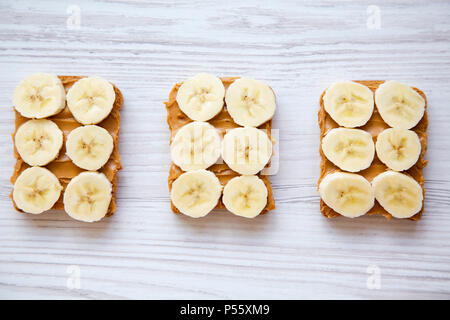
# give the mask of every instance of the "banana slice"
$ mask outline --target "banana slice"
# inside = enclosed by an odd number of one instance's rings
[[[112,196],[112,186],[110,182],[103,173],[93,172],[83,172],[71,179],[65,190],[63,200],[64,204],[64,208],[68,215],[74,219],[86,222],[93,222],[98,221],[106,215]]]
[[[374,108],[374,100],[372,91],[367,87],[361,84],[351,81],[343,81],[341,82],[336,82],[329,87],[323,97],[324,107],[326,111],[337,124],[344,127],[352,128],[365,125],[372,115]]]
[[[335,211],[344,216],[351,218],[357,217],[366,214],[374,205],[374,194],[370,183],[362,176],[354,173],[339,172],[335,172],[325,176],[319,186],[319,192],[322,199],[327,205]]]
[[[171,199],[176,208],[186,215],[195,218],[204,217],[216,206],[221,195],[222,187],[217,177],[212,172],[202,169],[194,171],[190,171],[182,174],[173,182],[171,192]]]
[[[390,128],[383,131],[378,135],[376,145],[376,150],[378,158],[392,170],[399,171],[407,170],[415,164],[419,158],[421,151],[421,145],[419,137],[414,131],[404,129]]]
[[[351,81],[343,81],[332,84],[326,91],[325,95],[323,96],[324,108],[334,121],[341,126],[351,128],[362,126],[366,124],[373,114],[374,104],[373,93],[369,88],[361,84]]]
[[[17,131],[14,138],[16,148],[19,154],[24,161],[31,166],[43,166],[56,159],[63,144],[63,133],[53,121],[42,119],[37,120],[30,120],[22,124]]]
[[[69,90],[67,94],[67,105],[75,119],[79,122],[86,125],[99,123],[109,115],[113,107],[115,99],[115,94],[113,86],[109,82],[102,78],[96,76],[79,79]]]
[[[55,203],[59,199],[62,187],[57,177],[51,172],[48,169],[39,167],[30,167],[22,172],[17,179],[14,185],[13,194],[13,199],[18,208],[28,213],[37,214],[41,213],[52,208]]]
[[[220,156],[221,152],[221,138],[218,132],[213,126],[206,122],[195,121],[184,126],[178,130],[171,144],[171,154],[173,162],[184,171],[188,171],[200,169],[205,169],[216,163]]]
[[[393,171],[387,171],[380,174],[373,179],[372,184],[376,199],[384,209],[396,218],[408,218],[416,214],[421,210],[423,201],[423,191],[419,183],[411,177],[405,174]]]
[[[113,138],[107,130],[101,127],[94,125],[88,125],[79,127],[71,131],[67,137],[66,146],[66,152],[68,157],[80,168],[93,171],[100,169],[109,159],[114,147]]]
[[[271,119],[274,115],[276,108],[275,95],[269,86],[262,82],[248,78],[242,78],[234,81],[228,88],[226,92],[225,99],[228,111],[234,122],[242,126],[249,126],[256,127]]]
[[[260,214],[265,207],[267,203],[268,190],[263,181],[258,177],[253,175],[251,176],[239,176],[231,179],[226,185],[223,191],[223,196],[222,200],[227,210],[236,215],[248,218],[253,218]]]
[[[233,170],[243,175],[252,175],[257,173],[262,170],[269,161],[272,154],[272,142],[264,131],[251,127],[245,127],[232,129],[225,134],[222,147],[222,157],[226,164]]]
[[[36,73],[25,78],[16,88],[14,92],[13,101],[16,110],[23,116],[27,118],[45,118],[57,114],[64,109],[66,96],[64,88],[60,79],[56,75],[45,73]]]
[[[375,93],[375,99],[378,111],[385,122],[390,126],[394,128],[409,129],[417,125],[423,116],[425,111],[425,100],[417,92],[407,85],[396,81],[387,81],[378,87]]]
[[[358,129],[336,128],[329,131],[324,137],[322,141],[322,150],[327,158],[342,170],[353,172],[357,172],[365,169],[369,167],[374,159],[375,149],[372,137],[368,132]]]
[[[224,102],[225,89],[221,80],[211,74],[201,73],[183,82],[178,91],[176,100],[181,110],[191,119],[195,121],[206,121],[214,117],[222,110]]]

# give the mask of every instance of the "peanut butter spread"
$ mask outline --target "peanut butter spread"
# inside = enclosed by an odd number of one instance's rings
[[[55,123],[63,133],[64,137],[64,142],[58,157],[47,165],[45,167],[57,176],[63,188],[60,198],[51,209],[64,209],[63,198],[64,191],[67,185],[73,177],[86,170],[80,168],[75,165],[66,154],[65,143],[68,134],[74,129],[82,125],[75,120],[67,106],[61,112],[53,116],[47,118]],[[98,171],[104,173],[105,175],[112,184],[112,198],[106,216],[112,216],[116,209],[117,170],[122,169],[118,147],[120,124],[120,112],[123,102],[123,97],[119,89],[113,85],[115,93],[115,99],[112,110],[108,117],[98,124],[109,132],[113,138],[114,144],[113,151],[107,163]],[[13,185],[20,174],[20,173],[29,167],[21,158],[14,145],[14,155],[17,160],[10,180]],[[84,77],[76,76],[59,76],[66,91],[67,92],[75,82]],[[14,110],[15,114],[15,130],[12,136],[14,141],[15,134],[20,126],[29,119],[20,115],[20,113]],[[16,210],[21,211],[16,205],[13,201]],[[12,198],[12,192],[10,197]]]
[[[424,159],[427,148],[427,129],[428,125],[427,112],[427,102],[425,94],[417,88],[412,88],[424,98],[425,102],[425,112],[423,117],[417,125],[412,129],[419,137],[421,144],[421,153],[418,160],[414,166],[404,172],[416,180],[421,186],[425,197],[423,170],[428,161]],[[330,161],[327,159],[322,151],[322,140],[328,131],[339,126],[324,109],[324,104],[323,97],[326,91],[325,89],[320,98],[320,109],[318,113],[318,118],[320,129],[320,154],[321,158],[319,185],[321,181],[326,175],[335,171],[342,171]],[[375,107],[372,116],[365,125],[358,128],[370,132],[375,144],[378,134],[389,127],[383,120]],[[388,167],[378,159],[376,153],[374,159],[370,167],[357,173],[365,177],[370,182],[379,174],[389,169]],[[323,200],[320,200],[320,209],[323,215],[329,218],[341,215],[325,204]],[[367,214],[380,214],[389,219],[393,216],[387,212],[376,200],[375,205]],[[374,92],[384,81],[354,81],[366,86]],[[415,220],[419,220],[424,210],[423,204],[421,211],[408,219]]]
[[[170,143],[172,141],[178,129],[193,121],[182,112],[177,103],[176,98],[178,90],[182,83],[177,83],[172,89],[169,96],[169,100],[165,104],[167,111],[167,121],[171,134]],[[234,122],[227,110],[225,105],[218,115],[208,121],[213,126],[221,132],[222,136],[226,133],[226,130],[238,127],[240,126]],[[230,169],[225,163],[217,163],[206,169],[216,174],[222,186],[225,186],[228,181],[234,177],[239,176],[239,174]],[[268,197],[266,207],[263,209],[262,214],[274,209],[275,209],[275,202],[273,197],[273,193],[271,185],[267,175],[263,175],[259,174],[258,177],[262,179],[266,186],[268,191]],[[179,167],[172,163],[170,167],[168,180],[169,190],[171,190],[172,184],[183,172]],[[271,131],[272,121],[269,120],[257,128],[264,130],[272,140]],[[226,90],[235,79],[239,77],[228,77],[221,79]],[[215,209],[225,209],[225,207],[221,199],[220,199]],[[171,202],[171,208],[174,213],[180,213],[178,209]]]

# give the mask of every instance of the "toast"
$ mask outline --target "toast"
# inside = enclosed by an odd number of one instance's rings
[[[176,83],[169,94],[169,99],[165,104],[167,111],[167,121],[171,135],[170,141],[171,143],[178,129],[193,121],[181,111],[176,100],[178,90],[182,83]],[[225,105],[218,115],[214,117],[207,122],[219,130],[222,136],[226,133],[226,130],[239,127],[232,119],[227,110]],[[234,177],[239,176],[239,174],[230,169],[228,165],[224,163],[216,163],[207,169],[215,174],[218,178],[222,186],[225,186],[228,181]],[[267,188],[268,194],[267,204],[261,213],[265,213],[276,208],[271,185],[267,175],[259,174],[257,176],[263,181]],[[169,171],[168,184],[170,192],[173,183],[184,171],[172,162]],[[271,135],[272,119],[257,127],[263,130],[268,134],[269,138],[273,140]],[[225,88],[226,88],[239,77],[220,78]],[[215,209],[226,209],[221,199],[220,199]],[[171,206],[173,213],[181,213],[172,202]]]
[[[413,87],[416,92],[422,96],[425,101],[425,111],[423,117],[416,126],[411,129],[419,136],[421,147],[421,152],[418,161],[409,169],[403,172],[416,180],[422,188],[425,200],[425,194],[423,170],[429,161],[424,159],[427,149],[427,132],[428,124],[426,95],[420,90]],[[318,114],[318,121],[320,129],[320,146],[319,150],[321,159],[320,170],[320,176],[317,184],[320,185],[321,180],[328,174],[335,171],[342,171],[330,161],[325,156],[322,150],[322,142],[323,138],[329,130],[339,126],[325,110],[324,105],[323,97],[326,91],[325,89],[320,98],[320,108]],[[380,132],[390,127],[383,121],[375,106],[372,116],[364,126],[357,128],[369,132],[372,137],[375,144],[377,137]],[[378,159],[376,153],[374,159],[370,167],[357,173],[365,177],[369,182],[380,173],[388,170],[388,167]],[[389,220],[393,216],[389,213],[375,200],[375,206],[366,214],[373,215],[382,215]],[[321,199],[320,202],[320,210],[323,215],[328,218],[336,217],[341,215],[332,209]],[[363,81],[353,81],[366,86],[374,92],[385,80],[365,80]],[[420,220],[424,210],[424,202],[420,211],[408,219],[412,220]]]
[[[76,121],[67,106],[61,112],[53,116],[46,118],[53,121],[63,132],[64,140],[63,145],[57,158],[44,167],[51,171],[56,176],[63,187],[60,197],[51,209],[64,210],[63,197],[64,191],[67,185],[73,177],[86,170],[80,168],[74,164],[66,154],[65,145],[66,138],[70,131],[83,125]],[[107,130],[113,138],[114,146],[112,153],[107,163],[97,171],[104,173],[112,185],[112,198],[106,216],[112,216],[116,210],[117,173],[122,167],[118,148],[120,125],[120,112],[123,102],[123,97],[121,92],[114,84],[113,86],[115,93],[115,99],[111,113],[101,122],[97,125]],[[14,141],[15,134],[20,126],[29,119],[24,117],[14,109],[15,115],[15,130],[12,136],[16,161],[13,172],[10,180],[13,185],[21,172],[30,167],[30,166],[23,161],[16,149]],[[58,76],[63,84],[66,93],[74,83],[84,77],[80,76]],[[10,196],[16,209],[22,212],[13,201],[12,192]]]

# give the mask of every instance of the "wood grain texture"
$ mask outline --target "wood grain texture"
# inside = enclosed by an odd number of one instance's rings
[[[1,1],[0,44],[0,153],[0,298],[114,299],[121,298],[233,298],[273,298],[277,299],[314,298],[450,298],[450,107],[450,41],[449,1],[288,1],[234,0],[215,3],[197,0],[163,1]],[[14,114],[11,110],[12,91],[23,77],[38,70],[59,74],[100,75],[116,84],[125,96],[121,116],[120,151],[123,169],[118,175],[117,210],[114,216],[94,224],[77,223],[60,211],[33,216],[14,212],[9,197],[11,186],[8,180],[14,163],[12,140]],[[209,72],[221,76],[245,75],[268,82],[277,94],[278,109],[273,124],[273,129],[279,129],[279,172],[271,177],[277,209],[270,214],[247,220],[218,211],[199,221],[170,212],[167,178],[170,160],[165,108],[163,104],[173,84],[199,72]],[[319,173],[317,109],[320,93],[336,79],[397,79],[422,89],[428,97],[429,134],[427,158],[430,162],[424,170],[427,193],[424,215],[420,221],[386,220],[379,216],[368,216],[352,220],[343,218],[327,219],[320,214],[316,183]],[[81,28],[73,30],[66,27],[68,6],[74,4],[81,10]],[[367,289],[367,268],[373,265],[380,269],[381,289]],[[367,28],[368,6],[373,4],[380,8],[381,29]],[[69,290],[67,284],[71,264],[78,266],[81,273],[81,288]]]

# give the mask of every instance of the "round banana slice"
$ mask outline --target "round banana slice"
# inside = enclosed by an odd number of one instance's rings
[[[408,129],[415,127],[423,116],[425,111],[425,100],[417,92],[407,85],[396,81],[387,81],[378,87],[375,93],[375,101],[379,112],[384,121],[391,127],[395,128]]]
[[[366,124],[373,114],[374,106],[373,92],[367,87],[358,83],[350,81],[345,81],[332,84],[326,91],[323,97],[324,107],[326,111],[337,124],[344,127],[352,128],[362,126]]]
[[[66,152],[68,157],[79,167],[83,169],[94,171],[99,169],[106,164],[113,150],[114,145],[113,138],[107,130],[97,125],[88,125],[79,127],[71,131],[67,137],[66,146]]]
[[[184,126],[178,130],[171,144],[171,156],[174,163],[184,171],[188,171],[200,169],[205,169],[216,163],[220,156],[221,152],[221,138],[218,132],[213,126],[206,122],[195,121]]]
[[[14,92],[13,101],[16,110],[23,116],[27,118],[36,118],[38,119],[48,117],[57,114],[64,109],[66,96],[62,82],[56,75],[45,73],[37,73],[26,77],[16,88]]]
[[[392,170],[399,171],[407,170],[415,164],[419,158],[421,151],[421,145],[419,137],[414,131],[404,129],[390,128],[383,131],[378,135],[376,143],[376,151],[378,158]]]
[[[62,189],[63,189],[57,177],[51,172],[48,169],[39,167],[30,167],[22,172],[17,179],[14,185],[13,194],[13,199],[18,208],[28,213],[37,214],[41,213],[52,208],[59,198]]]
[[[115,99],[115,92],[113,86],[107,81],[101,77],[93,76],[78,80],[69,90],[67,94],[67,105],[75,119],[79,122],[86,125],[99,123],[107,117],[112,110]]]
[[[222,187],[217,177],[212,172],[202,169],[194,171],[190,171],[182,174],[173,182],[171,192],[171,199],[176,208],[182,213],[193,218],[198,218],[206,216],[217,204],[222,192]]]
[[[262,170],[269,161],[272,154],[272,142],[264,131],[253,127],[245,127],[232,129],[225,134],[222,146],[222,157],[226,164],[233,170],[243,175],[252,175],[257,173]]]
[[[325,176],[322,180],[319,186],[319,192],[322,199],[328,206],[341,215],[351,218],[357,217],[366,214],[374,205],[374,194],[370,183],[362,176],[355,173],[335,172]]]
[[[220,79],[212,75],[204,73],[201,73],[183,82],[178,91],[176,100],[181,110],[191,119],[195,121],[206,121],[217,115],[223,109],[225,90],[224,85]]]
[[[231,179],[224,188],[222,201],[227,209],[229,211],[236,215],[248,218],[253,218],[260,214],[265,207],[267,203],[268,190],[265,184],[259,177],[253,175],[251,176],[239,176]]]
[[[380,174],[373,179],[372,184],[376,199],[384,209],[396,218],[408,218],[416,214],[421,210],[423,202],[423,191],[419,183],[411,177],[405,174],[393,171],[387,171]]]
[[[322,150],[327,158],[338,167],[343,170],[351,172],[357,172],[365,169],[369,167],[374,159],[375,149],[372,137],[368,132],[358,129],[336,128],[330,130],[324,137],[322,141]]]
[[[16,150],[24,161],[31,166],[43,166],[57,158],[63,143],[63,133],[53,121],[42,119],[37,120],[30,120],[24,123],[20,126],[15,134],[14,138]]]
[[[242,78],[234,81],[228,88],[226,92],[225,98],[227,109],[234,122],[242,126],[249,126],[256,127],[271,119],[274,115],[276,108],[275,95],[269,86],[262,82],[248,78]]]
[[[112,196],[112,186],[110,182],[103,173],[95,172],[83,172],[71,179],[65,190],[63,200],[64,204],[64,208],[70,217],[77,220],[87,222],[93,222],[101,220],[107,213]]]

